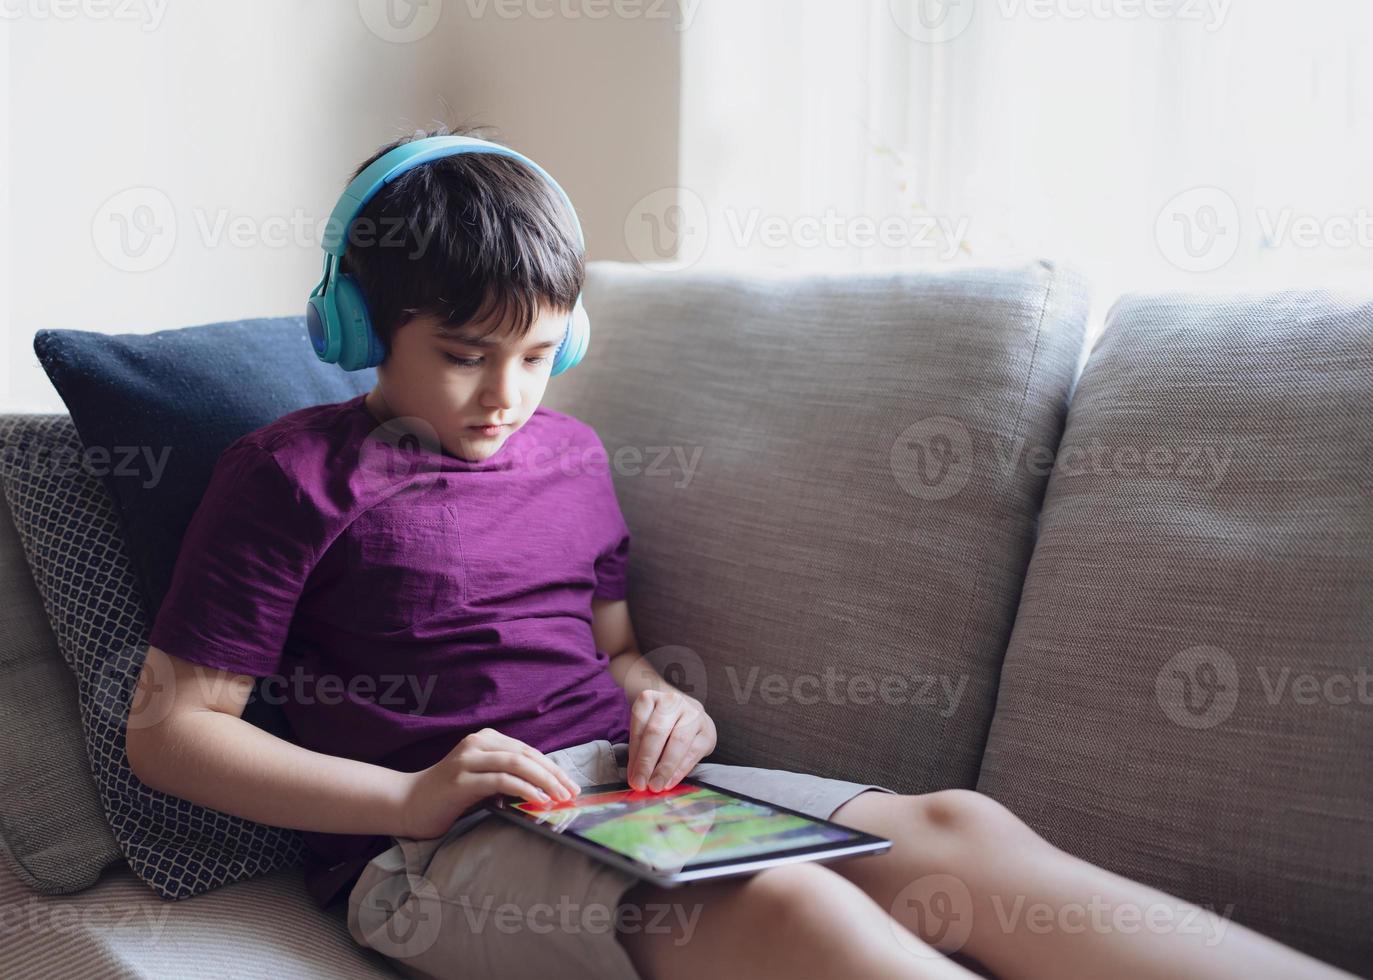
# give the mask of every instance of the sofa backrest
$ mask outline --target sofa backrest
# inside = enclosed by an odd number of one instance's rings
[[[911,791],[973,786],[1048,468],[1038,473],[1005,464],[1020,444],[1056,446],[1083,338],[1088,296],[1079,276],[1044,262],[1009,268],[811,274],[649,269],[630,264],[592,263],[584,296],[594,327],[587,362],[551,383],[544,403],[590,422],[606,444],[621,505],[631,530],[630,603],[640,647],[669,679],[701,696],[721,731],[715,761],[811,771]]]
[[[1326,292],[1291,291],[1262,296],[1127,296],[1116,303],[1075,394],[1041,517],[1041,529],[1002,674],[999,698],[978,787],[1009,806],[1056,845],[1118,872],[1215,909],[1288,943],[1360,972],[1373,964],[1373,782],[1369,777],[1373,748],[1373,302]]]

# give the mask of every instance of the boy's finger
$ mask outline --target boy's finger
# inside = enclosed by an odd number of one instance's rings
[[[472,772],[504,773],[516,778],[521,782],[538,788],[553,799],[566,799],[562,786],[547,768],[523,752],[503,749],[496,749],[479,754],[473,762]]]
[[[668,780],[681,766],[687,759],[691,751],[694,739],[699,730],[699,726],[689,725],[680,716],[650,777],[649,788],[656,791],[667,788]]]
[[[538,758],[550,769],[559,781],[567,790],[570,795],[575,796],[580,792],[580,785],[559,766],[546,756],[536,750],[531,750],[536,753]]]
[[[546,755],[535,748],[520,740],[502,733],[497,733],[498,737],[497,741],[503,741],[508,751],[514,751],[535,761],[550,773],[557,782],[565,787],[569,797],[577,795],[580,789],[577,783]]]
[[[638,713],[631,707],[626,768],[626,782],[634,771],[638,756],[640,736],[640,731],[642,723]]]
[[[545,756],[535,756],[551,774],[558,789],[564,791],[568,799],[578,794],[580,786],[559,767]]]
[[[641,754],[635,773],[639,780],[639,789],[648,786],[652,773],[658,766],[664,750],[681,716],[681,712],[660,702],[655,707],[651,715],[645,723],[641,735]]]
[[[494,772],[487,774],[494,792],[521,797],[530,802],[542,805],[551,802],[544,791],[539,787],[526,781],[511,773],[505,772]]]
[[[552,799],[561,801],[571,799],[573,795],[571,791],[564,786],[562,781],[559,777],[560,771],[550,760],[538,754],[535,749],[535,755],[531,756],[525,753],[520,753],[518,757],[527,760],[527,764],[532,766],[535,774],[526,778],[540,786],[549,794]]]
[[[646,772],[642,781],[638,777],[644,765],[643,756],[644,751],[643,736],[645,726],[653,715],[657,702],[651,695],[641,694],[635,701],[631,709],[629,749],[626,767],[626,780],[633,789],[642,789],[646,779]]]
[[[703,729],[692,740],[691,749],[686,758],[673,773],[664,787],[669,789],[677,785],[696,765],[705,756],[709,743],[709,737]]]

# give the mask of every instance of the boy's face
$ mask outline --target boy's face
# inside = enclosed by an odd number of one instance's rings
[[[366,399],[367,407],[380,422],[399,417],[415,417],[430,425],[445,453],[470,461],[481,461],[495,454],[515,430],[521,427],[538,407],[549,379],[554,356],[568,320],[567,311],[541,310],[527,334],[515,342],[506,327],[478,340],[488,325],[476,320],[458,329],[431,315],[415,316],[393,332],[390,353],[377,369],[377,383]],[[485,423],[502,423],[502,427],[491,434],[476,428]]]

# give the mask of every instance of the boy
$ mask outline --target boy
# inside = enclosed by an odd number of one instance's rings
[[[540,175],[513,158],[472,153],[431,160],[391,182],[359,212],[360,227],[404,227],[403,241],[377,234],[350,237],[342,269],[357,280],[385,354],[372,391],[342,403],[299,410],[239,439],[224,452],[183,543],[171,588],[157,616],[127,735],[130,763],[147,785],[220,810],[305,832],[309,890],[322,907],[346,896],[349,932],[414,975],[483,977],[790,976],[970,976],[926,943],[961,950],[1006,977],[1076,974],[1238,976],[1281,963],[1316,963],[1210,915],[1226,946],[1208,949],[1201,935],[1069,934],[1000,927],[993,901],[1058,903],[1101,894],[1116,904],[1189,906],[1056,851],[993,801],[964,790],[903,797],[881,787],[788,772],[708,764],[717,733],[704,705],[667,684],[638,652],[625,596],[629,537],[607,468],[584,465],[603,445],[588,425],[539,405],[584,276],[583,257],[562,202]],[[584,785],[626,779],[637,788],[668,789],[690,774],[893,839],[885,856],[787,867],[666,892],[519,828],[483,816],[476,804],[495,793],[566,801]],[[290,679],[285,709],[293,737],[288,743],[241,720],[254,677]],[[598,930],[583,913],[600,906],[617,913],[669,906],[668,928]],[[965,903],[945,922],[922,891],[932,883]],[[551,928],[533,910],[573,907],[573,919]],[[486,917],[513,905],[517,922]]]

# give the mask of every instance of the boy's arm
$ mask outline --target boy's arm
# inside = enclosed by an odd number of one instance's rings
[[[138,682],[126,729],[126,746],[130,765],[139,779],[152,788],[227,813],[274,826],[326,833],[383,835],[428,839],[445,834],[456,818],[493,793],[516,795],[528,800],[571,799],[580,791],[577,783],[544,754],[517,739],[488,728],[464,736],[445,757],[426,769],[412,773],[313,751],[277,737],[241,719],[255,677],[198,665],[151,646]]]
[[[126,731],[126,748],[130,765],[139,779],[152,788],[216,810],[274,826],[329,833],[403,835],[404,800],[411,776],[388,768],[311,751],[284,740],[240,718],[255,678],[200,666],[151,646],[136,688]]]
[[[678,690],[665,680],[639,651],[630,618],[627,600],[592,598],[593,634],[597,648],[606,652],[610,658],[608,668],[619,686],[625,690],[627,699],[632,704],[643,690]]]
[[[592,598],[593,634],[597,648],[609,654],[609,671],[632,705],[627,778],[632,788],[671,789],[699,761],[715,749],[717,732],[702,703],[666,681],[638,650],[626,600]]]

